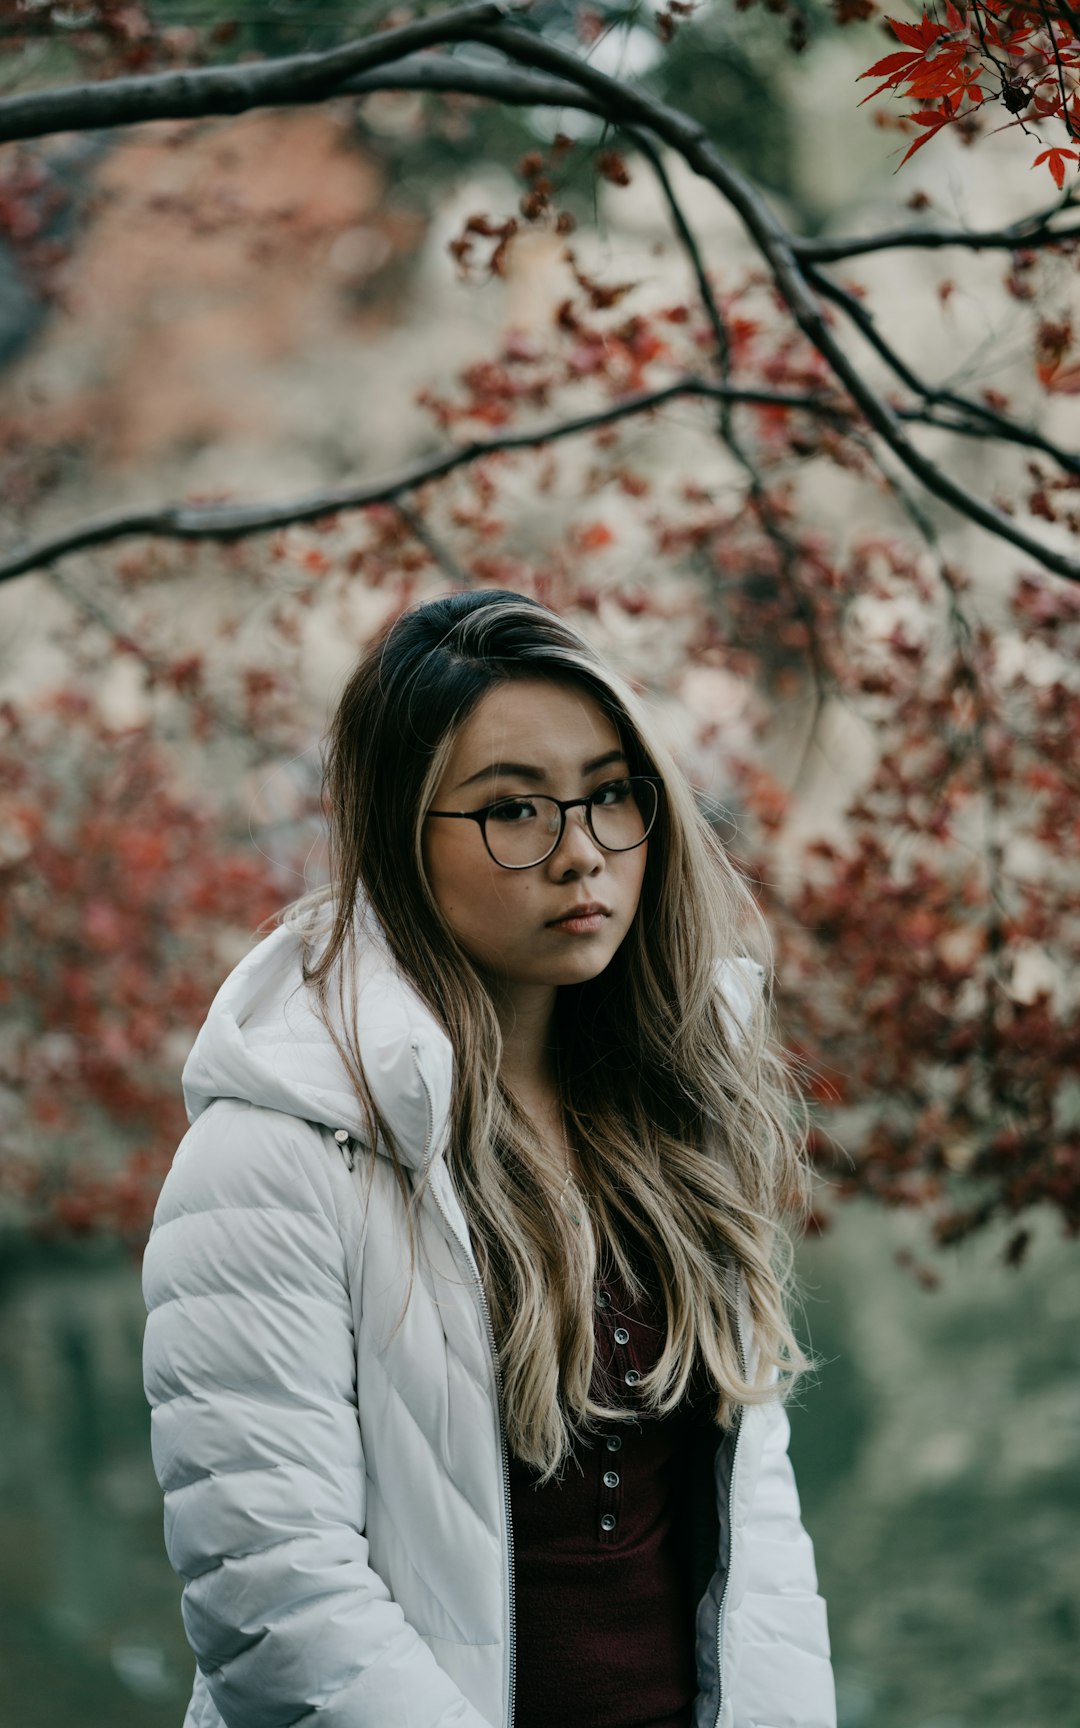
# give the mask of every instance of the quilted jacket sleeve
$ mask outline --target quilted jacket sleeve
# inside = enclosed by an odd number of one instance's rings
[[[490,1728],[439,1665],[370,1565],[365,1532],[365,1472],[358,1420],[355,1347],[346,1244],[337,1211],[350,1198],[319,1130],[277,1111],[223,1099],[208,1107],[186,1137],[162,1192],[143,1268],[148,1318],[143,1357],[156,1469],[165,1494],[166,1542],[171,1563],[183,1580],[183,1623],[215,1704],[227,1728],[283,1728],[317,1719],[322,1728]]]
[[[802,1523],[800,1505],[788,1448],[791,1425],[783,1405],[778,1402],[763,1407],[768,1414],[759,1472],[747,1520],[746,1539],[747,1565],[745,1589],[740,1606],[740,1655],[732,1690],[734,1728],[836,1728],[836,1707],[825,1602],[818,1593],[812,1542]]]

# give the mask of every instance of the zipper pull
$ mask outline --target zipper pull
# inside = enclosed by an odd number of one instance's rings
[[[344,1159],[347,1168],[351,1173],[355,1167],[355,1156],[350,1141],[350,1135],[346,1129],[337,1129],[334,1134],[334,1138],[338,1145]]]

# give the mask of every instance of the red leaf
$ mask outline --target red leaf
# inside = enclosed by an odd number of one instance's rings
[[[859,75],[859,79],[877,76],[892,79],[892,75],[902,68],[912,66],[920,57],[910,52],[899,51],[887,56],[877,62],[863,73]]]
[[[912,143],[897,167],[902,167],[918,149],[928,142],[944,126],[950,123],[954,117],[951,113],[943,114],[939,110],[929,115],[915,115],[910,117],[914,122],[929,128]]]
[[[1054,147],[1040,153],[1032,164],[1033,168],[1047,162],[1051,173],[1059,190],[1063,188],[1066,159],[1076,160],[1080,161],[1077,151],[1058,147]]]
[[[913,72],[909,82],[908,94],[915,100],[927,100],[950,89],[959,84],[962,65],[962,52],[949,52],[941,55]]]
[[[916,26],[891,18],[887,20],[893,32],[900,41],[924,53],[938,38],[946,33],[945,28],[931,20],[924,10],[920,24]]]

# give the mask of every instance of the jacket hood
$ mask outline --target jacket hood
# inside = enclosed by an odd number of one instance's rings
[[[189,1122],[193,1122],[216,1098],[240,1099],[367,1139],[359,1103],[343,1062],[302,975],[303,947],[300,932],[287,922],[279,926],[240,961],[219,989],[184,1067],[181,1083]],[[449,1121],[452,1080],[452,1053],[449,1040],[411,984],[403,977],[372,914],[358,917],[356,952],[357,1032],[364,1068],[375,1101],[393,1133],[402,1162],[417,1169],[444,1144]],[[326,937],[321,933],[312,946],[317,955]],[[333,986],[328,1000],[332,1013],[337,1005]]]

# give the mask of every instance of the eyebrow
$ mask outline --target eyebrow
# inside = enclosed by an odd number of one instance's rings
[[[460,783],[454,790],[458,791],[486,777],[502,775],[513,775],[537,782],[542,782],[547,778],[546,771],[531,765],[511,762],[498,762],[480,770]],[[616,762],[630,763],[623,750],[614,750],[582,764],[581,773],[585,775]]]

